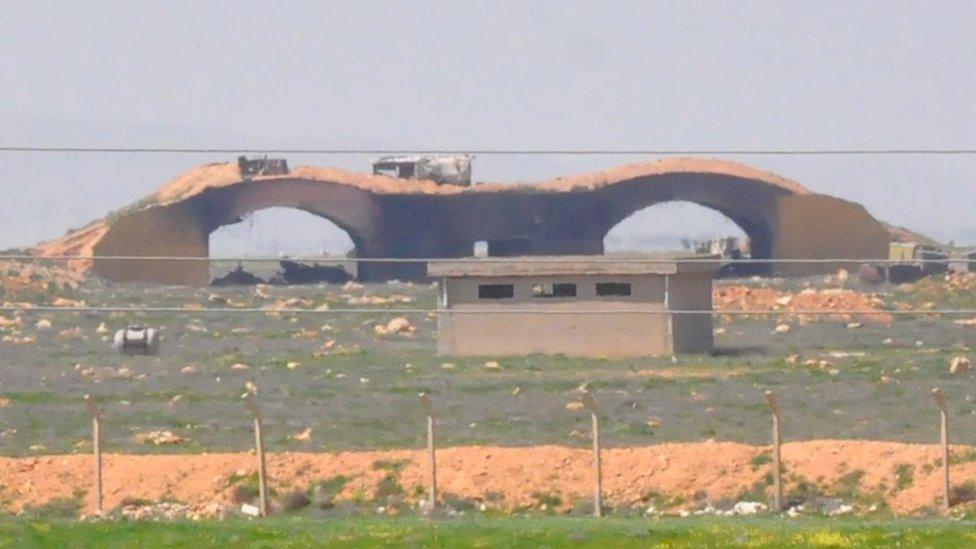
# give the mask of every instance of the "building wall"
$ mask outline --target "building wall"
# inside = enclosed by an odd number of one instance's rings
[[[568,356],[609,357],[633,357],[672,354],[671,321],[665,305],[665,276],[659,275],[621,276],[589,275],[585,276],[522,277],[474,277],[452,278],[442,283],[442,312],[438,313],[438,350],[440,354],[461,356],[484,355],[563,354]],[[679,330],[707,330],[707,334],[681,334],[681,341],[686,352],[711,350],[711,318],[706,325],[699,321],[680,324]],[[547,282],[572,282],[577,284],[577,296],[573,298],[532,298],[532,286]],[[479,284],[513,284],[515,292],[512,299],[490,300],[477,298]],[[630,282],[632,291],[631,297],[603,297],[595,295],[596,282]],[[690,301],[710,300],[711,283],[709,278],[707,288],[698,281],[678,287],[679,292],[707,292],[708,296],[686,297]],[[589,310],[610,310],[615,312],[598,314],[581,312]],[[580,311],[574,314],[543,314],[557,311]],[[472,310],[489,312],[465,313]]]
[[[712,273],[688,273],[677,276],[672,276],[669,280],[669,311],[712,311]],[[674,354],[710,351],[714,345],[712,314],[687,314],[673,313],[671,317],[673,348]]]

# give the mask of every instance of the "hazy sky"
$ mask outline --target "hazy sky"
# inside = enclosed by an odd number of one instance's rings
[[[743,148],[872,147],[976,148],[975,8],[971,2],[416,2],[94,2],[81,7],[65,2],[3,0],[0,4],[0,145],[280,147]],[[192,165],[228,158],[187,155],[53,155],[0,153],[3,162],[0,247],[23,245],[54,236],[134,200]],[[948,157],[744,157],[735,159],[791,177],[818,191],[861,202],[877,217],[948,239],[976,243],[976,156]],[[640,160],[634,157],[484,157],[475,159],[475,179],[533,180]],[[292,157],[290,163],[334,164],[353,169],[368,169],[369,157]]]

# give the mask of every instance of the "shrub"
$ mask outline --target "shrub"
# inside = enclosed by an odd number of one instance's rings
[[[281,508],[285,511],[296,511],[307,507],[311,502],[308,496],[303,492],[297,491],[293,491],[284,495],[281,500]]]
[[[951,506],[976,500],[976,482],[970,480],[963,484],[959,485],[955,485],[950,488],[949,495],[949,504]]]
[[[909,487],[913,482],[913,473],[914,467],[908,464],[898,464],[895,469],[895,484],[894,491],[897,492]]]
[[[334,500],[342,490],[349,480],[344,475],[339,475],[317,483],[311,487],[311,493],[312,500],[317,507],[324,509],[328,509],[335,506]]]
[[[259,495],[259,490],[251,486],[244,484],[237,484],[232,488],[230,496],[232,501],[238,505],[251,502]]]
[[[79,517],[81,506],[81,497],[76,494],[75,497],[55,498],[39,506],[25,506],[23,513],[32,519],[49,520],[57,520],[76,519]]]

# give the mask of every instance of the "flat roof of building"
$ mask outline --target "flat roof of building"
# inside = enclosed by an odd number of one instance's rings
[[[672,274],[694,272],[713,272],[721,267],[721,256],[695,254],[691,255],[661,255],[623,256],[601,255],[569,256],[536,256],[465,258],[429,261],[427,270],[430,277],[499,277],[565,275],[617,275]]]

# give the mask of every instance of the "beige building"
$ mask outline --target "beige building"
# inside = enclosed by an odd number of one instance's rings
[[[619,261],[610,263],[605,256],[505,258],[435,261],[428,263],[428,275],[440,279],[438,318],[438,353],[445,355],[520,355],[536,353],[597,357],[629,357],[708,352],[713,348],[712,318],[710,314],[683,314],[679,311],[712,311],[711,292],[716,263],[689,261],[689,256],[656,258],[654,262]]]

